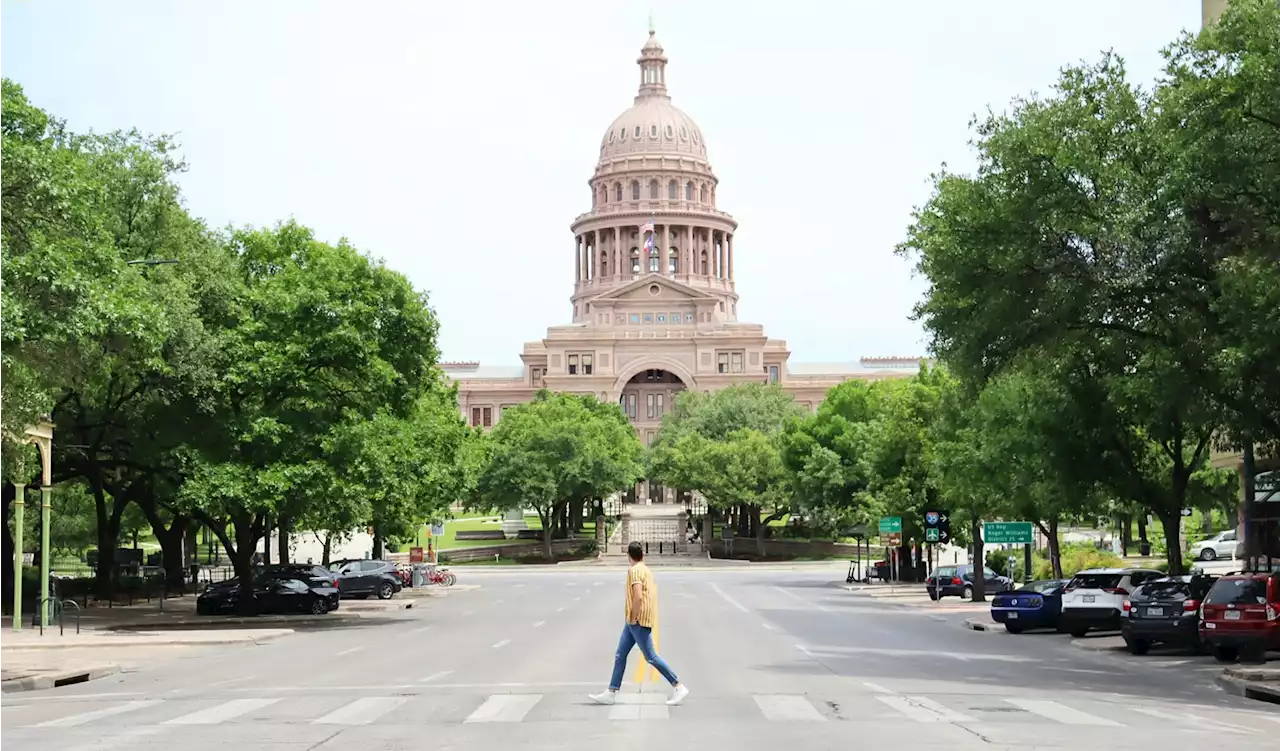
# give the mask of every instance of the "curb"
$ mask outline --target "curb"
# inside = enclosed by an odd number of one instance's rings
[[[179,639],[165,638],[153,638],[149,635],[160,633],[154,630],[137,630],[137,637],[123,636],[114,636],[98,641],[67,643],[51,642],[4,646],[0,654],[15,652],[32,652],[57,649],[99,649],[106,648],[168,646],[202,646],[248,644],[264,644],[294,633],[289,629],[271,629],[272,633],[256,635],[246,632],[232,638]],[[166,629],[170,631],[179,630],[198,631],[205,629]]]
[[[1215,683],[1227,693],[1245,698],[1276,704],[1280,704],[1280,686],[1270,682],[1259,682],[1240,679],[1227,674],[1228,670],[1214,679]]]
[[[66,671],[59,673],[10,680],[0,683],[0,692],[7,693],[21,692],[47,689],[59,686],[80,683],[105,677],[118,673],[120,669],[118,665],[108,664],[86,670],[82,669]]]
[[[1007,633],[1007,630],[1003,624],[981,620],[973,618],[966,618],[962,623],[963,627],[967,629],[980,632],[999,633]]]
[[[367,611],[363,612],[352,612],[334,615],[291,617],[286,616],[232,617],[206,616],[207,620],[175,622],[158,622],[140,621],[114,624],[98,629],[105,632],[154,631],[182,631],[233,630],[237,627],[285,628],[295,626],[332,625],[336,626],[347,625],[353,621],[376,616],[382,611]]]
[[[1119,644],[1113,644],[1099,643],[1104,640],[1116,637],[1097,637],[1093,640],[1072,638],[1070,644],[1075,648],[1087,651],[1110,652],[1122,652],[1127,651],[1127,646],[1122,642]]]

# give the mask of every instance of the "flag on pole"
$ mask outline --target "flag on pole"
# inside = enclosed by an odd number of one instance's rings
[[[652,217],[646,224],[640,227],[640,231],[643,233],[655,233],[655,228]]]

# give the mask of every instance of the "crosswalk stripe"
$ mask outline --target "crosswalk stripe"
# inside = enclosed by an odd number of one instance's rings
[[[825,717],[803,696],[789,695],[754,695],[753,699],[766,718],[771,721],[826,721]]]
[[[103,718],[134,711],[161,704],[162,700],[136,700],[98,710],[68,716],[40,723],[34,727],[76,727]]]
[[[1129,706],[1130,710],[1160,719],[1222,732],[1247,735],[1252,735],[1253,731],[1243,727],[1205,718],[1184,712],[1174,713],[1147,707]]]
[[[213,725],[271,705],[281,700],[273,698],[271,699],[235,699],[216,706],[200,710],[166,721],[164,725]]]
[[[936,722],[942,719],[939,715],[930,710],[920,706],[914,703],[906,697],[898,695],[877,695],[873,698],[914,720],[921,722]]]
[[[650,704],[624,703],[611,706],[608,715],[608,720],[669,720],[669,708],[666,704]]]
[[[397,708],[407,701],[407,697],[363,697],[343,706],[313,721],[313,724],[344,725],[363,725],[371,723]]]
[[[1121,723],[1105,718],[1092,715],[1054,701],[1016,698],[1006,698],[1004,701],[1034,714],[1069,725],[1086,725],[1119,727]]]
[[[526,714],[541,700],[542,694],[497,694],[491,696],[465,719],[464,723],[501,722],[521,722]]]
[[[959,723],[967,723],[978,722],[977,718],[962,713],[951,709],[930,698],[921,696],[910,696],[909,699],[916,704],[932,711],[940,716],[943,721]]]

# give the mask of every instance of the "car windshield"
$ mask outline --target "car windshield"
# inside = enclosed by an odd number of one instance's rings
[[[1180,580],[1162,580],[1146,583],[1133,593],[1131,600],[1140,600],[1183,601],[1191,598],[1191,583]]]
[[[1209,591],[1206,602],[1212,604],[1262,604],[1266,602],[1266,580],[1261,578],[1231,579],[1224,578],[1217,581]]]
[[[1119,584],[1121,577],[1119,574],[1107,574],[1094,573],[1090,574],[1077,574],[1075,578],[1071,581],[1071,586],[1076,589],[1103,589],[1114,588]]]
[[[1036,593],[1052,593],[1063,586],[1064,580],[1044,580],[1031,582],[1020,587],[1017,591],[1021,592]]]

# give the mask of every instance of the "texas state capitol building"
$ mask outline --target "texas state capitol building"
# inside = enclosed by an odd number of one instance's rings
[[[619,403],[647,445],[653,440],[677,393],[688,388],[711,392],[738,382],[778,383],[806,409],[813,410],[831,387],[846,380],[903,377],[919,372],[919,358],[864,358],[855,363],[804,365],[792,363],[785,340],[768,338],[762,325],[738,321],[734,278],[737,220],[716,205],[717,182],[701,130],[689,116],[672,104],[666,85],[667,58],[652,30],[638,60],[641,84],[633,105],[614,120],[602,138],[598,161],[590,181],[592,207],[572,222],[575,264],[571,324],[550,327],[542,340],[524,344],[520,366],[486,366],[472,362],[443,364],[446,375],[459,385],[459,408],[472,425],[492,427],[506,408],[530,400],[539,389],[586,394]],[[634,498],[643,502],[674,499],[671,490],[641,481]]]

